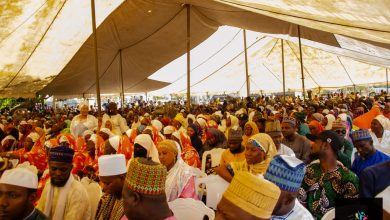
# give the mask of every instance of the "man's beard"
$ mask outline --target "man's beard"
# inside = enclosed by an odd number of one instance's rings
[[[231,153],[236,154],[241,152],[241,148],[243,147],[240,147],[236,149],[229,149]]]

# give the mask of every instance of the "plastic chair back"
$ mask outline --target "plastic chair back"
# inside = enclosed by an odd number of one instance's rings
[[[218,204],[222,198],[224,192],[225,192],[229,185],[229,183],[219,176],[217,175],[209,175],[208,177],[202,178],[196,180],[196,186],[198,189],[202,183],[204,187],[201,186],[201,190],[202,189],[206,188],[206,203],[207,207],[209,207],[215,210]],[[199,193],[200,199],[203,195],[203,190],[202,193]]]
[[[212,220],[215,218],[215,214],[213,210],[204,205],[201,201],[190,198],[182,199],[184,198],[180,198],[168,203],[169,206],[172,211],[177,219],[180,220],[203,220],[206,215],[210,220]]]
[[[202,159],[202,171],[205,172],[206,164],[206,158],[209,154],[211,157],[211,166],[213,167],[217,167],[219,165],[222,154],[226,149],[220,148],[215,148],[209,151],[205,151],[203,154]]]

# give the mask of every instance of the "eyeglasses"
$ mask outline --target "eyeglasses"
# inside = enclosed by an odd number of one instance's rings
[[[334,130],[337,134],[341,134],[345,135],[346,134],[346,130]]]

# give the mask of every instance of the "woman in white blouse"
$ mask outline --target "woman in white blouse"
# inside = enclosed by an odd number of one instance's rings
[[[88,114],[89,109],[88,104],[84,103],[83,103],[79,105],[80,113],[79,115],[75,116],[71,122],[70,128],[71,134],[75,137],[73,138],[77,138],[82,135],[82,133],[86,130],[92,130],[98,126],[98,122],[96,118],[92,115]]]

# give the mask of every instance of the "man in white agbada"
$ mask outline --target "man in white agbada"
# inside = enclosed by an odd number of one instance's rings
[[[19,167],[5,171],[0,179],[0,194],[3,196],[0,196],[0,219],[14,219],[33,220],[42,219],[40,220],[49,219],[45,215],[34,207],[34,202],[36,198],[36,191],[38,187],[38,183],[37,170],[35,166],[30,166],[28,165],[24,167]]]
[[[56,220],[89,220],[92,216],[88,195],[85,189],[81,183],[73,178],[71,174],[74,151],[70,148],[66,146],[59,146],[50,149],[49,156],[48,155],[50,180],[46,183],[40,199],[37,206],[38,209],[51,219]]]
[[[102,119],[103,125],[105,124],[107,120],[110,120],[112,123],[112,132],[116,135],[120,135],[120,136],[126,132],[129,128],[127,125],[126,121],[117,111],[117,105],[114,103],[112,102],[108,104],[108,113],[106,113],[104,114]]]
[[[120,220],[124,215],[124,209],[123,204],[122,191],[127,171],[126,166],[126,160],[124,154],[117,154],[115,155],[104,155],[98,158],[99,174],[100,180],[103,185],[104,196],[100,200],[97,212],[96,219],[100,220],[104,220],[108,219],[113,220]]]

